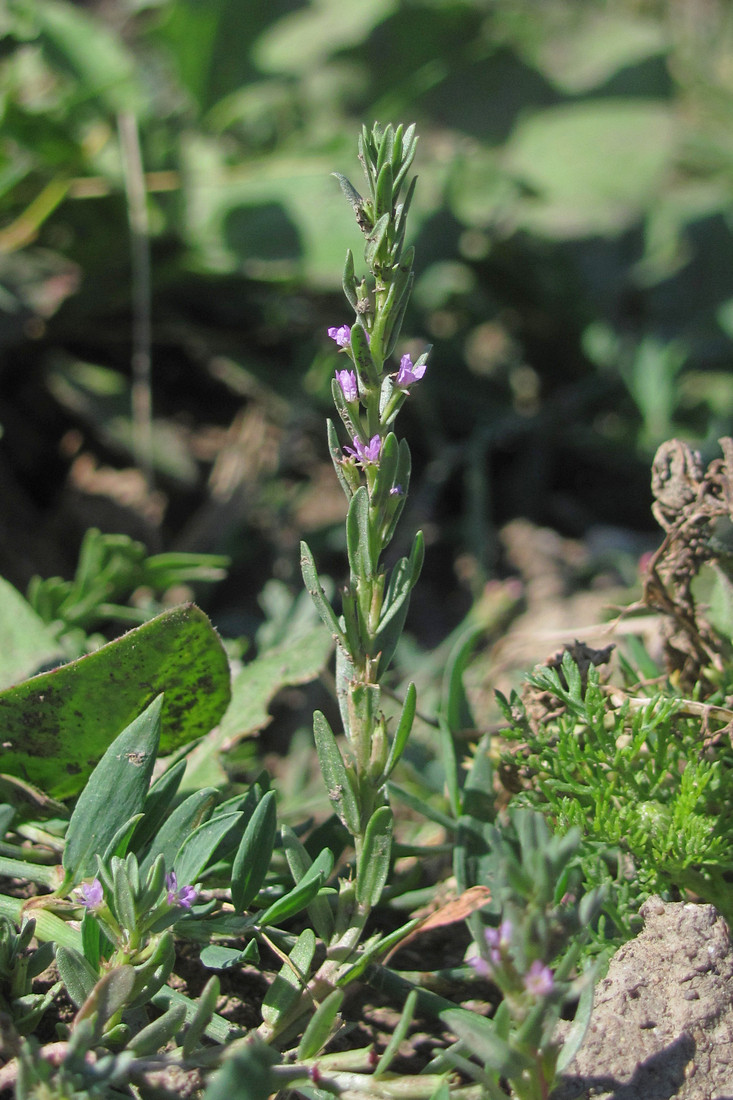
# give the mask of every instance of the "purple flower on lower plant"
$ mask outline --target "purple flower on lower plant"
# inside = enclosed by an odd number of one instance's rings
[[[382,444],[382,439],[377,433],[365,444],[356,436],[353,441],[355,447],[344,447],[345,452],[354,457],[363,466],[370,464],[375,464],[378,462]]]
[[[329,327],[327,331],[328,336],[335,341],[340,348],[344,348],[350,345],[351,337],[351,328],[347,324],[339,327]]]
[[[399,370],[395,382],[396,386],[401,389],[405,389],[415,382],[423,378],[426,371],[426,363],[413,365],[410,355],[408,354],[402,356]]]
[[[89,910],[96,910],[102,906],[104,898],[102,883],[96,878],[89,883],[83,883],[78,892],[82,904]]]
[[[169,905],[176,905],[189,910],[197,897],[197,892],[192,885],[184,885],[179,888],[175,872],[170,872],[166,875],[165,882],[168,893],[167,899]]]
[[[539,960],[535,960],[530,966],[524,978],[524,984],[526,989],[532,996],[539,997],[549,994],[554,989],[554,980],[552,970]]]
[[[335,373],[337,381],[347,402],[352,402],[358,399],[358,386],[355,372],[352,370],[337,370]]]

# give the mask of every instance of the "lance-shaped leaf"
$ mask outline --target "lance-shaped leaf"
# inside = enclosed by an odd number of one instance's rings
[[[198,826],[209,818],[216,802],[217,792],[215,788],[204,788],[193,793],[172,812],[152,841],[150,849],[141,865],[142,874],[147,873],[156,859],[162,855],[166,867],[170,870],[181,847],[186,839]]]
[[[231,879],[231,896],[235,911],[242,912],[248,907],[257,895],[266,876],[275,842],[277,825],[275,795],[273,791],[268,791],[258,804],[247,825],[234,860]]]
[[[318,895],[324,881],[332,874],[334,858],[330,850],[323,849],[301,880],[293,889],[262,912],[258,914],[255,922],[257,926],[276,925],[289,919],[309,906]]]
[[[384,775],[385,780],[389,778],[400,759],[408,741],[416,710],[416,688],[414,682],[409,682],[398,726],[391,744],[389,754],[385,768]]]
[[[381,664],[383,671],[389,665],[402,632],[409,605],[410,594],[419,576],[424,558],[424,540],[421,532],[417,532],[409,559],[403,558],[398,561],[391,574],[383,604],[383,610],[376,636],[376,651],[382,653]]]
[[[391,163],[387,161],[381,166],[377,179],[375,201],[375,210],[377,218],[380,219],[385,214],[389,216],[392,212],[393,176]]]
[[[186,769],[185,758],[169,768],[153,782],[146,796],[144,804],[144,815],[134,833],[131,845],[133,851],[140,853],[158,832],[167,816]]]
[[[80,952],[70,947],[58,946],[56,953],[56,967],[70,998],[78,1008],[86,1001],[96,984],[99,976]]]
[[[349,435],[352,439],[358,434],[342,389],[337,379],[334,377],[331,382],[331,388],[332,398],[343,423]],[[341,468],[341,461],[339,461],[339,468]]]
[[[358,835],[360,828],[360,816],[355,792],[348,772],[335,738],[328,722],[322,712],[316,711],[314,715],[314,737],[319,761],[328,796],[337,814],[352,836]]]
[[[282,826],[281,832],[284,850],[290,871],[296,884],[301,882],[313,866],[313,861],[302,843],[289,826]],[[323,897],[316,897],[308,908],[310,919],[317,934],[324,943],[329,943],[334,927],[333,914],[327,899]]]
[[[213,975],[206,984],[196,1003],[195,1014],[188,1024],[182,1044],[182,1052],[184,1060],[190,1058],[202,1038],[214,1015],[220,992],[220,982],[217,976]],[[184,1018],[186,1014],[184,1005]]]
[[[261,1007],[263,1020],[270,1028],[274,1028],[296,1002],[308,978],[316,947],[316,938],[312,929],[305,929],[299,936],[288,958],[268,990]]]
[[[366,239],[365,252],[365,261],[371,269],[380,260],[385,242],[390,223],[390,217],[389,213],[385,213],[376,223]]]
[[[239,833],[243,816],[241,813],[234,813],[211,819],[200,826],[184,842],[174,860],[174,868],[178,881],[183,884],[194,884],[203,872],[220,843],[225,838],[230,841]]]
[[[107,1021],[126,1006],[131,997],[135,981],[134,970],[129,964],[115,968],[102,976],[92,989],[77,1013],[74,1023],[75,1028],[85,1019],[93,1019],[93,1034],[95,1043],[100,1040],[104,1032]]]
[[[414,247],[411,247],[405,254],[401,262],[394,267],[391,273],[391,279],[385,301],[377,316],[372,331],[371,344],[375,358],[381,355],[386,358],[397,339],[406,307],[409,300],[413,275]]]
[[[143,1028],[128,1041],[126,1048],[139,1058],[153,1055],[163,1047],[178,1033],[186,1019],[186,1006],[182,1004],[172,1003],[164,1014]]]
[[[385,885],[389,872],[393,826],[393,815],[390,807],[382,806],[373,813],[367,825],[357,868],[356,887],[357,899],[361,905],[372,907],[378,903]]]
[[[343,489],[348,501],[353,496],[354,488],[350,483],[345,474],[343,464],[344,456],[334,424],[329,418],[327,421],[327,433],[329,453],[338,479]]]
[[[298,1061],[315,1058],[327,1043],[336,1029],[340,1010],[345,995],[342,989],[334,989],[318,1006],[310,1019],[299,1044],[297,1052]]]
[[[336,640],[345,647],[346,641],[338,621],[319,579],[314,559],[310,549],[305,541],[301,541],[300,547],[301,551],[300,563],[304,584],[322,620]]]
[[[351,249],[347,249],[342,279],[342,286],[346,297],[354,310],[357,308],[356,278],[355,273],[354,258]]]
[[[417,143],[416,128],[416,124],[411,124],[405,132],[403,139],[403,145],[401,162],[401,166],[395,170],[394,181],[394,194],[396,195],[401,187],[405,177],[411,166],[415,156]]]
[[[363,386],[373,388],[379,387],[380,381],[380,376],[372,354],[366,332],[362,325],[357,323],[351,327],[351,347],[358,374]]]
[[[361,486],[354,495],[349,507],[346,523],[347,550],[352,576],[359,579],[368,579],[373,577],[376,563],[373,552],[370,520],[369,495],[366,486]]]
[[[97,854],[103,855],[120,828],[142,809],[148,789],[159,744],[163,697],[159,696],[113,743],[99,762],[77,802],[68,827],[63,859],[64,870],[74,883],[95,871]]]
[[[230,699],[229,668],[226,652],[206,615],[193,605],[182,605],[161,615],[89,655],[0,692],[0,726],[3,732],[2,772],[23,777],[57,799],[76,794],[111,743],[161,692],[166,692],[162,718],[161,750],[166,753],[203,735],[217,724]]]

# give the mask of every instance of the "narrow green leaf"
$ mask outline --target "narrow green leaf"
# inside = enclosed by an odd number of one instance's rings
[[[417,1004],[418,995],[417,990],[412,990],[408,995],[399,1021],[390,1038],[384,1050],[374,1071],[374,1077],[377,1078],[387,1071],[401,1044],[406,1037],[412,1022]]]
[[[330,418],[327,421],[327,433],[329,453],[339,482],[346,496],[347,500],[350,500],[354,491],[344,474],[343,469],[343,452],[333,423]]]
[[[315,933],[307,927],[300,934],[285,963],[269,988],[261,1005],[262,1018],[265,1024],[272,1028],[284,1017],[297,1000],[308,979],[316,947]]]
[[[458,763],[452,731],[441,715],[439,721],[441,752],[449,804],[457,820],[462,813],[461,798],[458,771]]]
[[[174,861],[174,868],[179,884],[195,884],[221,841],[226,837],[231,840],[231,834],[239,831],[243,816],[240,812],[209,820],[198,827],[183,843]]]
[[[56,951],[56,965],[61,979],[73,1003],[78,1007],[85,1003],[95,986],[99,976],[80,952],[70,947],[59,946]]]
[[[357,899],[361,905],[373,907],[378,903],[385,885],[389,873],[393,826],[393,815],[390,807],[382,806],[373,813],[366,827],[362,849],[357,867],[356,888]]]
[[[106,850],[102,855],[103,862],[108,863],[113,856],[122,857],[126,855],[129,844],[136,827],[143,818],[143,814],[139,813],[134,815],[126,822],[121,825],[116,833],[110,841]]]
[[[134,967],[135,983],[128,1007],[132,1010],[145,1004],[149,1001],[159,992],[169,979],[176,961],[175,946],[173,935],[168,928],[161,935],[150,958],[144,963]]]
[[[142,810],[149,785],[160,739],[160,727],[163,696],[158,696],[135,721],[120,734],[99,762],[77,802],[69,824],[62,865],[75,883],[95,871],[97,854],[103,854],[121,826]]]
[[[272,1070],[272,1065],[279,1060],[279,1056],[265,1042],[255,1041],[236,1051],[213,1076],[201,1100],[267,1100],[277,1092],[279,1087]]]
[[[186,1018],[186,1009],[184,1005],[173,1003],[163,1015],[149,1024],[131,1038],[126,1045],[126,1049],[131,1051],[137,1057],[144,1057],[154,1055],[173,1038],[181,1028]]]
[[[136,932],[137,926],[136,911],[130,883],[124,865],[118,862],[114,865],[113,878],[113,890],[114,908],[119,922],[124,929],[132,935]]]
[[[365,262],[371,268],[377,259],[384,243],[390,222],[390,217],[389,213],[384,213],[376,222],[373,228],[366,239],[365,254]]]
[[[333,733],[325,717],[319,710],[314,715],[314,737],[319,761],[328,796],[337,814],[353,837],[360,833],[360,822],[358,805],[354,789]]]
[[[301,882],[312,868],[313,862],[307,850],[289,826],[284,825],[281,829],[283,845],[288,865],[296,885]],[[332,910],[326,898],[316,896],[307,909],[315,931],[324,943],[328,943],[333,933],[334,923]]]
[[[162,718],[161,752],[168,753],[209,732],[221,719],[230,698],[228,658],[220,640],[205,614],[193,605],[183,605],[166,612],[89,655],[0,692],[0,725],[3,731],[2,773],[21,777],[55,798],[66,798],[79,792],[89,774],[114,739],[135,720],[162,691],[165,695]]]
[[[141,872],[146,875],[157,857],[162,855],[167,869],[172,869],[177,855],[186,838],[202,823],[208,819],[216,802],[217,792],[214,788],[204,788],[192,794],[179,805],[168,818],[153,841],[149,851],[141,865]]]
[[[384,774],[387,780],[401,758],[407,744],[411,731],[415,715],[417,698],[415,684],[410,682],[406,692],[398,726],[392,741]]]
[[[262,927],[277,924],[290,918],[309,906],[318,894],[325,879],[331,874],[333,867],[333,856],[329,849],[323,849],[313,863],[312,866],[299,883],[283,897],[277,900],[257,917],[257,926]]]
[[[342,286],[346,297],[354,310],[356,310],[357,306],[356,279],[355,274],[354,258],[351,249],[347,249],[342,279]]]
[[[392,198],[393,194],[393,175],[391,163],[385,162],[379,170],[376,186],[375,197],[375,210],[377,219],[381,219],[383,215],[391,216],[393,204]]]
[[[135,831],[130,849],[139,855],[156,834],[162,825],[178,790],[186,768],[186,760],[182,759],[163,773],[151,786],[144,802],[144,816]]]
[[[256,897],[265,879],[269,867],[276,836],[277,822],[275,795],[271,790],[260,801],[246,827],[233,863],[231,882],[231,896],[235,912],[243,912]]]
[[[202,949],[199,958],[202,965],[208,969],[223,970],[249,963],[257,964],[259,960],[259,952],[257,941],[252,938],[244,949],[238,949],[230,948],[216,944],[209,944]]]
[[[369,495],[366,486],[362,485],[355,493],[350,503],[347,515],[346,528],[347,550],[352,576],[366,579],[374,576],[375,562],[372,555],[371,538],[371,528],[369,518]]]
[[[105,1023],[126,1006],[131,996],[134,984],[134,972],[130,965],[122,965],[106,973],[98,980],[79,1010],[75,1019],[75,1027],[87,1019],[92,1019],[94,1041],[98,1042],[104,1032]]]
[[[525,1070],[531,1068],[532,1062],[528,1057],[513,1049],[506,1041],[499,1037],[494,1022],[490,1019],[465,1009],[457,1007],[453,1010],[447,1010],[441,1013],[441,1021],[462,1040],[473,1055],[495,1072],[506,1078],[517,1077]]]
[[[344,644],[345,640],[334,611],[326,596],[325,592],[320,582],[312,553],[306,542],[302,541],[300,545],[301,551],[300,563],[305,586],[315,605],[320,617],[335,639]]]
[[[184,1060],[191,1057],[203,1036],[214,1015],[220,992],[220,982],[217,976],[213,975],[206,984],[198,999],[194,1016],[188,1024],[182,1044],[182,1053]],[[186,1013],[185,1006],[183,1015],[185,1020]]]
[[[344,997],[344,992],[340,989],[334,989],[318,1006],[314,1014],[310,1019],[301,1039],[297,1051],[297,1060],[304,1060],[315,1058],[330,1039],[335,1029]]]
[[[351,326],[351,348],[360,379],[365,386],[375,389],[380,385],[380,375],[371,353],[366,331],[359,322]]]

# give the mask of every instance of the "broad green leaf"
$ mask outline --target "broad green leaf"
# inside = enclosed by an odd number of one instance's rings
[[[205,785],[222,785],[226,777],[216,757],[244,737],[250,736],[266,727],[272,721],[268,708],[271,701],[284,686],[297,685],[309,682],[317,677],[326,665],[333,648],[333,640],[320,624],[307,633],[271,649],[245,666],[234,679],[231,691],[231,702],[217,730],[192,752],[182,786],[186,791]]]
[[[672,109],[665,102],[645,99],[600,98],[551,107],[520,119],[507,145],[505,165],[533,196],[518,203],[517,217],[525,227],[554,238],[575,237],[621,231],[635,220],[654,201],[665,173],[670,171],[677,141],[676,123]]]
[[[268,870],[275,841],[277,825],[275,798],[274,792],[270,791],[260,801],[248,823],[238,849],[233,865],[231,883],[231,896],[235,911],[242,912],[249,906],[259,892]]]
[[[77,793],[109,745],[161,692],[166,692],[162,716],[161,751],[167,753],[209,732],[222,716],[230,697],[228,660],[220,640],[203,611],[190,604],[172,609],[85,657],[0,692],[0,718],[5,746],[2,758],[2,771],[33,783],[55,798],[65,798]]]
[[[248,963],[257,963],[259,959],[259,951],[257,943],[253,938],[244,949],[229,948],[218,944],[209,944],[201,950],[199,958],[202,965],[209,969],[222,970]]]
[[[32,675],[45,665],[58,662],[63,659],[63,653],[54,632],[33,609],[18,591],[4,579],[0,577],[0,688],[5,688]]]
[[[96,854],[103,855],[121,827],[142,809],[149,785],[160,739],[160,722],[163,699],[160,695],[112,744],[99,762],[77,802],[68,827],[63,859],[63,867],[76,883],[96,869]]]
[[[372,577],[375,571],[375,564],[372,553],[371,540],[371,527],[369,517],[369,496],[366,486],[361,486],[355,493],[350,503],[347,516],[346,528],[348,555],[352,573],[355,577],[364,578]]]

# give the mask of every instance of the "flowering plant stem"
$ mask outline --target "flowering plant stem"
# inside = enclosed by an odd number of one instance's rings
[[[405,227],[416,180],[405,183],[416,148],[415,126],[362,129],[358,151],[368,185],[368,196],[362,197],[345,177],[336,174],[364,235],[367,277],[357,280],[352,251],[347,252],[342,286],[355,315],[352,323],[327,330],[348,362],[332,379],[332,396],[351,444],[342,447],[333,421],[328,422],[329,447],[336,473],[348,501],[346,526],[349,579],[341,591],[340,615],[330,604],[321,585],[310,549],[303,542],[301,560],[305,584],[337,644],[337,694],[347,751],[343,752],[323,713],[313,717],[316,748],[332,805],[354,840],[355,875],[340,883],[326,960],[308,984],[308,1000],[278,1021],[278,1032],[338,984],[342,984],[361,956],[358,948],[369,913],[380,898],[389,870],[393,823],[385,786],[407,743],[415,711],[415,689],[410,684],[395,735],[390,738],[381,704],[380,681],[389,666],[405,622],[411,591],[419,576],[424,552],[422,534],[416,533],[411,552],[388,572],[382,561],[404,507],[410,479],[410,452],[406,441],[397,439],[392,427],[411,387],[425,375],[427,352],[415,362],[403,354],[399,368],[390,365],[412,287],[414,248],[404,249]]]

